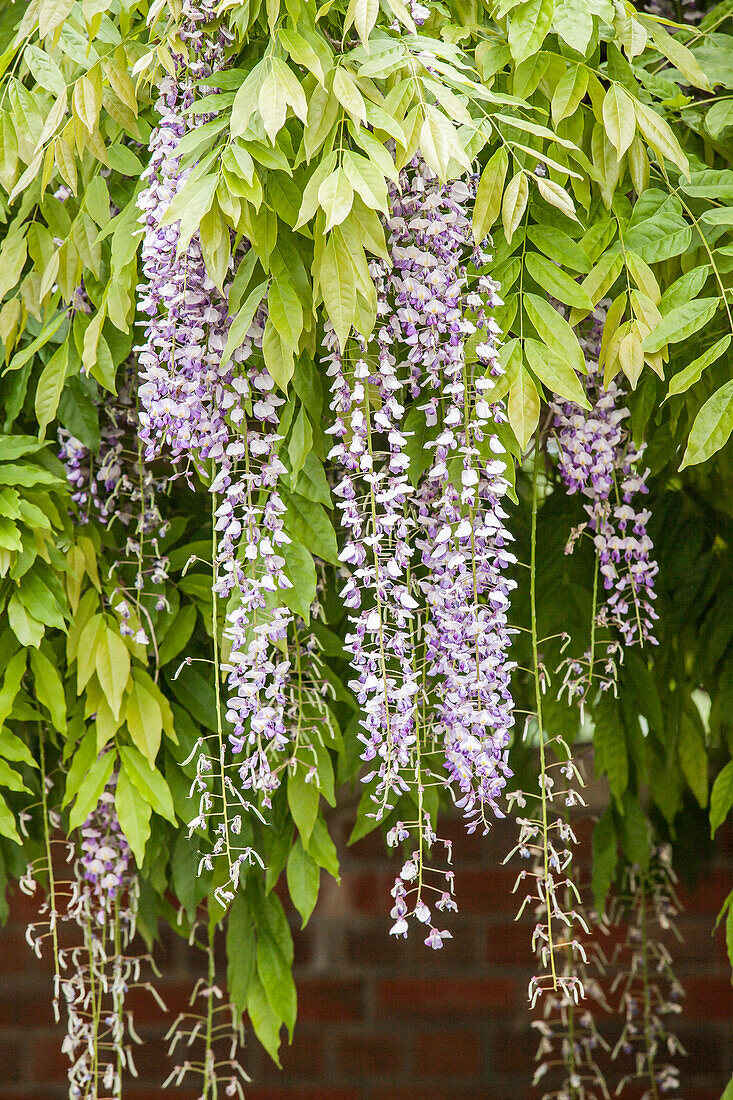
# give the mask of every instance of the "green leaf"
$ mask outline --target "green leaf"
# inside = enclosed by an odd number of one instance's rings
[[[296,541],[281,546],[281,553],[285,560],[285,572],[292,583],[292,588],[285,590],[282,594],[283,601],[308,624],[310,620],[310,608],[316,594],[317,578],[315,566],[312,555],[306,548]]]
[[[329,834],[323,817],[320,813],[316,819],[310,838],[307,844],[307,850],[319,866],[325,869],[335,880],[339,881],[339,864],[337,851],[334,843]]]
[[[131,782],[139,793],[149,804],[156,813],[165,818],[173,825],[177,824],[170,788],[162,774],[153,767],[142,753],[136,747],[121,746],[119,750],[122,764]]]
[[[319,274],[320,284],[325,307],[343,350],[354,320],[356,307],[356,289],[355,274],[348,248],[341,233],[333,232],[327,242]]]
[[[733,99],[726,98],[714,103],[705,116],[705,125],[712,138],[718,138],[722,132],[729,126],[733,125]]]
[[[575,370],[568,357],[538,341],[526,338],[524,342],[524,350],[530,367],[540,380],[554,393],[587,409],[591,407],[586,394]]]
[[[32,75],[40,86],[57,97],[66,95],[67,87],[62,73],[51,56],[32,44],[26,44],[23,50],[22,57]]]
[[[257,1038],[275,1063],[280,1069],[280,1061],[278,1055],[280,1043],[280,1035],[281,1019],[271,1008],[259,977],[255,973],[250,986],[247,1003],[247,1009],[253,1029]]]
[[[119,775],[115,793],[115,806],[120,826],[131,848],[138,867],[141,867],[144,860],[145,848],[150,835],[151,806],[145,799],[141,798],[136,788],[132,783],[126,771],[121,770]]]
[[[608,89],[604,98],[602,110],[603,120],[608,137],[616,150],[619,161],[631,144],[634,138],[636,130],[636,119],[633,101],[626,91],[618,84],[612,84]]]
[[[658,21],[642,14],[639,19],[660,51],[671,63],[693,86],[708,92],[712,91],[711,84],[692,51],[677,38],[667,33]]]
[[[165,225],[179,222],[178,255],[187,247],[194,233],[198,230],[201,220],[211,207],[218,180],[217,175],[205,175],[197,179],[189,179],[174,197],[168,206],[160,224]]]
[[[76,799],[69,818],[69,830],[79,827],[95,807],[112,774],[116,756],[115,752],[108,752],[95,761],[86,773],[76,793]]]
[[[132,740],[143,756],[153,765],[159,748],[162,734],[163,720],[160,705],[153,695],[144,688],[139,681],[135,681],[134,685],[127,699],[125,717]]]
[[[586,68],[580,65],[571,64],[570,68],[558,82],[553,93],[551,105],[553,123],[557,126],[562,119],[573,115],[581,102],[586,92],[588,84],[588,73]],[[555,23],[556,25],[558,13],[556,8]]]
[[[582,56],[585,56],[593,34],[593,19],[591,5],[585,0],[556,0],[552,24],[553,28],[563,41]]]
[[[102,688],[115,718],[119,717],[123,696],[130,674],[130,656],[127,648],[116,630],[107,626],[97,635],[98,647],[95,658],[95,668]]]
[[[320,796],[315,775],[310,782],[306,782],[307,768],[299,766],[296,771],[288,776],[287,794],[289,807],[294,821],[306,846],[311,835],[317,816]]]
[[[475,241],[479,243],[484,239],[498,217],[500,212],[505,178],[508,166],[508,155],[505,148],[502,144],[489,160],[484,168],[477,190],[473,214],[473,233]]]
[[[245,891],[241,889],[236,895],[228,911],[226,937],[227,969],[227,992],[230,999],[239,1012],[246,1011],[250,991],[256,972],[256,941],[249,900]]]
[[[731,335],[727,334],[701,355],[695,359],[671,379],[666,400],[673,396],[683,393],[698,381],[707,367],[717,360],[727,349],[731,342]]]
[[[529,191],[526,173],[520,169],[511,179],[505,190],[502,205],[502,221],[506,238],[510,242],[523,217],[527,204]]]
[[[507,409],[509,422],[520,446],[521,452],[525,452],[539,422],[540,402],[536,387],[530,374],[526,369],[521,368],[510,388],[507,403]]]
[[[295,487],[297,494],[309,500],[323,504],[329,510],[332,506],[331,491],[327,481],[323,465],[317,457],[311,452],[305,456],[304,466],[298,477]]]
[[[345,173],[351,186],[368,208],[386,213],[388,209],[387,189],[383,173],[370,159],[350,152],[345,152],[343,161]]]
[[[665,315],[656,327],[645,338],[643,342],[644,351],[653,353],[662,349],[666,344],[675,343],[687,338],[704,326],[712,319],[719,305],[719,300],[716,296],[688,302],[673,309]]]
[[[703,736],[687,714],[683,712],[680,718],[678,749],[683,773],[695,797],[702,808],[707,807],[708,797],[708,759]]]
[[[222,365],[226,365],[231,359],[234,352],[241,347],[253,322],[254,316],[264,297],[268,286],[268,281],[264,280],[254,288],[238,311],[229,329],[222,359]]]
[[[689,177],[689,162],[674,133],[669,125],[654,109],[635,99],[634,106],[637,124],[639,129],[648,143],[661,157],[665,157],[677,166],[684,175]]]
[[[627,791],[624,803],[624,812],[621,823],[620,833],[623,850],[630,862],[637,865],[644,871],[648,868],[650,856],[650,825],[637,797]]]
[[[0,834],[21,846],[23,842],[17,830],[14,816],[7,804],[4,798],[0,795]]]
[[[578,283],[562,270],[545,257],[531,252],[526,258],[527,269],[533,278],[543,290],[555,297],[565,304],[588,310],[593,309],[593,304],[586,290]]]
[[[295,907],[302,917],[302,927],[305,927],[313,911],[318,897],[320,878],[320,870],[318,864],[304,848],[300,837],[298,836],[288,858],[286,874],[288,886],[291,898]]]
[[[339,167],[321,183],[318,192],[318,201],[326,216],[325,232],[328,233],[333,227],[342,223],[350,212],[353,203],[354,191],[344,168]]]
[[[9,766],[5,759],[0,759],[0,786],[13,791],[20,792],[20,791],[29,792],[30,790],[24,782],[21,775]]]
[[[295,366],[292,347],[284,341],[274,324],[269,316],[265,326],[262,346],[265,364],[270,375],[283,392],[287,391],[288,385],[293,376]]]
[[[699,411],[693,424],[680,470],[707,460],[725,445],[733,429],[733,380],[727,382],[710,397]]]
[[[257,951],[257,973],[271,1009],[286,1025],[291,1036],[295,1023],[297,1008],[297,995],[290,964],[274,938],[270,935],[268,930],[258,926]]]
[[[298,493],[284,493],[283,496],[286,506],[285,528],[288,533],[317,556],[333,564],[338,563],[338,551],[334,530],[322,505],[302,497]]]
[[[552,24],[555,7],[554,0],[527,0],[515,7],[509,18],[508,42],[513,59],[518,64],[534,54],[539,50]]]
[[[687,250],[692,240],[692,231],[674,202],[664,192],[654,189],[648,189],[640,198],[635,205],[631,222],[625,240],[626,247],[636,253],[648,264],[659,262],[673,257]]]
[[[57,668],[40,649],[31,649],[30,662],[34,677],[35,691],[38,700],[49,712],[55,729],[65,735],[67,726],[66,717],[66,702],[63,683]]]
[[[57,411],[66,376],[69,360],[69,342],[64,342],[57,350],[46,365],[40,375],[37,386],[35,401],[36,418],[39,425],[39,439],[44,439],[47,426],[55,418]]]
[[[66,428],[89,449],[96,452],[99,446],[100,440],[98,412],[88,393],[88,386],[94,387],[94,383],[80,377],[72,376],[67,381],[60,398],[58,409],[58,416],[61,423]]]
[[[47,470],[29,463],[21,465],[9,463],[0,467],[0,485],[19,486],[30,487],[39,485],[44,486],[61,487],[62,483],[59,478]]]
[[[725,820],[733,804],[733,760],[730,760],[718,775],[713,785],[710,797],[710,815],[711,837],[714,837],[716,831]]]
[[[32,616],[21,601],[19,593],[13,593],[9,600],[7,609],[9,622],[12,629],[22,646],[39,648],[44,633],[44,625]]]
[[[32,756],[30,751],[23,741],[17,736],[7,729],[0,729],[0,756],[7,760],[23,763],[31,767],[38,769],[39,765]]]
[[[300,301],[293,285],[281,279],[277,279],[272,283],[268,295],[268,314],[282,339],[293,351],[297,350],[300,337],[303,327],[303,313]]]
[[[27,657],[27,652],[23,649],[14,655],[6,665],[2,686],[0,690],[0,726],[4,725],[13,708],[13,704],[20,688],[22,679],[26,669]]]
[[[584,374],[587,370],[584,355],[574,330],[560,313],[544,298],[526,292],[523,300],[529,318],[542,340],[546,343],[577,371]]]

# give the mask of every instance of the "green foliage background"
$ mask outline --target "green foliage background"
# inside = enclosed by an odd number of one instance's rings
[[[596,773],[608,777],[609,804],[595,832],[593,885],[601,908],[622,859],[645,865],[652,827],[685,851],[715,833],[733,806],[733,466],[727,440],[733,427],[731,276],[733,269],[733,2],[712,7],[698,28],[679,30],[618,0],[436,0],[419,31],[401,0],[223,0],[220,15],[235,35],[230,64],[189,110],[216,116],[190,132],[179,147],[194,170],[167,215],[186,239],[198,232],[211,277],[221,287],[230,259],[231,229],[253,243],[230,292],[234,343],[267,293],[264,363],[287,398],[282,417],[292,608],[306,620],[319,581],[322,614],[309,625],[321,643],[324,675],[333,689],[312,785],[300,768],[275,795],[272,827],[246,822],[268,871],[251,868],[229,914],[230,993],[275,1058],[282,1022],[292,1031],[296,1013],[291,934],[273,887],[282,874],[305,922],[315,905],[321,871],[338,877],[338,856],[327,827],[327,811],[345,785],[359,790],[358,712],[341,640],[347,625],[335,575],[339,540],[327,476],[323,373],[319,368],[319,334],[327,316],[340,336],[371,332],[377,307],[367,260],[384,253],[386,183],[417,151],[443,180],[473,170],[481,173],[474,217],[476,236],[494,238],[490,274],[502,283],[503,385],[518,476],[511,518],[522,561],[529,561],[529,482],[521,458],[546,428],[549,395],[578,396],[583,357],[574,327],[603,299],[611,298],[601,357],[606,379],[626,375],[633,433],[651,469],[651,531],[659,561],[659,647],[626,655],[617,695],[591,699],[582,731],[577,711],[547,697],[546,733],[593,740]],[[71,520],[69,491],[53,440],[61,425],[94,451],[107,394],[115,394],[135,340],[139,195],[159,79],[171,70],[179,5],[155,0],[34,0],[0,6],[0,338],[2,342],[0,472],[0,879],[14,881],[42,847],[39,764],[56,780],[50,796],[70,834],[85,819],[119,760],[118,813],[141,872],[141,931],[152,941],[161,918],[176,924],[169,887],[190,919],[208,897],[212,923],[224,916],[215,898],[216,872],[196,876],[197,852],[212,844],[205,831],[187,839],[195,764],[184,764],[201,732],[216,730],[212,666],[196,660],[174,676],[184,656],[209,659],[213,626],[210,576],[203,560],[212,542],[207,497],[174,482],[167,501],[168,610],[153,613],[155,648],[121,636],[111,595],[123,532]],[[560,489],[548,464],[539,519],[537,580],[540,635],[569,631],[579,652],[589,631],[594,563],[562,549],[583,508]],[[421,472],[424,419],[410,410],[412,476]],[[511,757],[520,782],[532,783],[533,753],[518,742]],[[514,616],[528,625],[526,571],[520,571]],[[374,828],[364,793],[353,836]],[[551,671],[560,660],[559,641],[543,647],[542,662]],[[69,313],[82,281],[93,311]],[[515,675],[517,707],[531,695],[529,676]],[[569,324],[548,305],[548,295],[569,307]],[[18,815],[35,805],[23,836]],[[516,660],[531,663],[519,640]]]

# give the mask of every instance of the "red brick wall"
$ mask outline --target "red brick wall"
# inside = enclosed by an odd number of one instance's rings
[[[369,837],[343,853],[341,887],[328,881],[307,930],[295,933],[299,1014],[293,1046],[285,1049],[281,1074],[251,1038],[242,1059],[253,1080],[247,1100],[528,1100],[537,1096],[530,1088],[535,1039],[529,1028],[525,997],[530,974],[528,926],[514,924],[513,871],[500,865],[513,840],[513,825],[500,822],[488,838],[466,836],[458,822],[445,831],[454,836],[456,879],[460,913],[451,915],[454,938],[439,953],[428,950],[417,938],[398,942],[388,936],[389,893],[395,865],[385,857],[378,837]],[[686,941],[675,950],[676,970],[687,991],[684,1014],[677,1030],[690,1056],[681,1062],[684,1100],[717,1100],[733,1070],[733,1000],[722,934],[710,939],[714,920],[733,881],[733,845],[720,843],[714,860],[700,868],[698,887],[679,890],[687,911],[679,922]],[[65,1097],[65,1059],[60,1055],[60,1035],[50,1018],[48,966],[36,960],[22,938],[34,902],[16,897],[10,921],[0,936],[0,1098],[48,1100]],[[141,1078],[128,1084],[125,1100],[161,1100],[160,1086],[170,1067],[161,1037],[174,1016],[163,1017],[151,1001],[141,1001],[136,1022],[148,1042],[135,1053]],[[187,944],[169,933],[157,953],[163,973],[159,986],[173,1013],[184,1007],[197,971]],[[335,827],[341,841],[347,833],[347,822]],[[188,1097],[184,1090],[171,1090],[170,1096]]]

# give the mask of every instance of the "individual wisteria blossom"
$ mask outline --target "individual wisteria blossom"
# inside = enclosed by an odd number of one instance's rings
[[[654,644],[655,598],[654,584],[658,569],[647,527],[651,513],[638,500],[649,491],[646,482],[649,471],[642,466],[643,447],[635,448],[625,423],[630,415],[622,385],[614,378],[604,387],[598,359],[606,310],[603,304],[596,309],[589,328],[579,334],[589,371],[582,379],[591,407],[589,412],[570,402],[554,402],[554,448],[560,474],[568,494],[582,494],[588,521],[582,528],[593,540],[599,574],[605,591],[605,602],[595,612],[597,625],[606,625],[617,629],[623,646]],[[615,664],[621,653],[613,641],[599,657],[591,651],[580,661],[570,662],[566,684],[572,695],[584,692],[588,683],[598,674],[601,686],[608,686],[615,681]],[[578,536],[575,532],[566,550],[571,553]],[[596,662],[604,666],[597,671]]]
[[[156,106],[160,119],[151,136],[151,157],[138,203],[143,213],[143,275],[139,308],[146,315],[144,343],[137,349],[140,367],[140,432],[148,457],[163,456],[181,473],[199,472],[210,487],[215,534],[213,595],[215,619],[219,602],[229,608],[224,633],[230,653],[222,668],[227,680],[226,720],[231,724],[230,749],[238,760],[239,781],[236,787],[220,744],[200,753],[196,788],[200,796],[199,814],[191,821],[192,830],[213,821],[215,838],[214,854],[227,854],[231,884],[222,888],[222,900],[230,900],[241,869],[232,830],[239,818],[228,805],[230,798],[242,809],[241,789],[260,795],[266,807],[278,781],[272,763],[288,745],[283,716],[289,664],[278,648],[290,625],[292,614],[276,596],[292,584],[285,574],[282,547],[288,540],[282,526],[285,507],[276,488],[285,468],[277,455],[280,398],[266,369],[249,361],[253,346],[261,347],[266,313],[261,307],[241,344],[224,357],[231,322],[228,299],[230,275],[219,290],[207,272],[199,236],[182,243],[179,224],[164,224],[167,208],[190,174],[176,154],[179,143],[198,117],[184,113],[194,100],[197,82],[223,67],[230,36],[217,22],[214,2],[187,0],[182,6],[178,33],[188,52],[174,56],[175,76],[164,76]],[[211,776],[219,776],[219,791],[210,789]],[[245,241],[235,256],[241,258],[248,246]]]
[[[356,677],[350,684],[364,710],[361,734],[377,819],[386,815],[412,786],[418,795],[417,820],[400,826],[400,840],[418,834],[417,859],[409,858],[395,886],[395,934],[405,933],[409,914],[428,922],[420,890],[411,909],[404,900],[412,864],[421,882],[422,855],[435,839],[420,806],[425,777],[420,752],[429,743],[443,752],[447,781],[473,827],[487,824],[486,809],[499,813],[498,798],[507,776],[506,752],[512,723],[506,614],[513,585],[504,572],[514,562],[500,501],[507,489],[504,449],[494,430],[505,416],[490,395],[500,371],[496,345],[497,329],[487,312],[500,302],[497,285],[481,271],[490,257],[472,241],[470,215],[475,182],[441,184],[422,161],[415,157],[390,192],[390,213],[385,223],[388,255],[369,264],[377,297],[377,323],[369,344],[354,336],[343,355],[329,326],[324,339],[331,384],[334,446],[329,454],[341,468],[334,491],[346,540],[340,558],[351,570],[341,595],[352,614],[346,645]],[[432,463],[416,490],[410,481],[405,417],[409,404],[423,413],[434,436]],[[433,689],[437,695],[436,714],[426,717],[425,697]],[[431,927],[426,942],[438,948],[444,937]],[[475,356],[468,358],[467,341],[478,333]]]
[[[582,937],[589,935],[588,923],[582,910],[580,894],[572,877],[573,853],[577,840],[568,812],[576,805],[586,805],[577,789],[584,782],[577,766],[569,757],[568,746],[559,737],[547,742],[543,755],[556,746],[556,755],[565,757],[545,764],[538,778],[539,794],[514,791],[508,797],[508,803],[527,813],[516,817],[520,832],[518,842],[505,858],[505,863],[517,854],[529,865],[519,872],[512,891],[524,894],[518,915],[531,905],[536,916],[532,944],[539,965],[529,984],[529,1001],[533,1008],[540,997],[550,994],[566,1003],[578,1005],[586,995],[581,973],[576,965],[578,957],[586,961],[586,952]]]
[[[671,861],[671,848],[663,844],[652,851],[648,870],[632,865],[626,867],[618,894],[613,899],[612,918],[615,924],[626,929],[626,941],[620,944],[613,960],[618,968],[611,991],[620,990],[620,1006],[624,1019],[623,1029],[612,1053],[614,1059],[630,1059],[633,1067],[620,1082],[618,1092],[623,1094],[627,1087],[643,1089],[640,1100],[656,1100],[663,1095],[680,1095],[679,1069],[672,1060],[686,1053],[678,1038],[670,1031],[669,1022],[682,1011],[683,987],[674,974],[668,942],[671,936],[681,939],[675,923],[681,906],[675,894],[676,877]]]

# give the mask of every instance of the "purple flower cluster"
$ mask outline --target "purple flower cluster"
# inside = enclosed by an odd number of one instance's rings
[[[589,413],[571,402],[558,402],[553,406],[559,471],[569,494],[582,493],[588,500],[584,507],[588,517],[587,528],[593,539],[600,573],[607,595],[600,621],[617,627],[625,645],[654,643],[653,622],[658,617],[653,607],[655,578],[658,570],[647,528],[650,512],[636,504],[638,496],[648,492],[646,481],[649,471],[640,468],[643,448],[635,449],[624,423],[630,412],[623,404],[624,391],[614,379],[604,388],[598,358],[605,310],[599,306],[584,341],[589,370],[583,381],[591,406]]]
[[[433,450],[432,462],[418,490],[418,547],[425,570],[418,583],[426,605],[426,672],[436,683],[438,697],[435,734],[444,746],[447,773],[473,830],[480,823],[487,829],[486,808],[498,812],[498,797],[508,775],[507,748],[513,719],[509,678],[507,610],[514,582],[506,577],[506,569],[517,560],[508,550],[511,540],[501,502],[507,488],[505,450],[493,427],[506,421],[502,407],[490,399],[500,371],[496,342],[499,330],[486,311],[501,304],[497,286],[487,274],[474,275],[491,259],[485,251],[473,244],[469,211],[474,181],[441,185],[422,164],[413,163],[408,185],[394,198],[389,238],[394,258],[395,339],[406,348],[413,393],[438,436],[426,445]],[[467,342],[473,337],[476,363],[469,360]]]
[[[147,317],[144,343],[136,349],[140,368],[140,431],[148,459],[165,449],[173,462],[183,458],[204,464],[207,459],[219,460],[224,456],[228,439],[226,421],[225,388],[232,383],[232,366],[221,361],[229,323],[227,302],[206,271],[199,238],[195,234],[185,249],[179,250],[180,232],[178,224],[162,225],[167,208],[186,182],[189,171],[181,169],[175,149],[196,119],[184,113],[195,99],[196,83],[223,65],[230,34],[221,26],[213,37],[201,29],[215,17],[213,0],[183,0],[179,35],[188,48],[188,56],[175,56],[176,76],[164,75],[156,108],[160,118],[150,137],[150,160],[142,176],[145,186],[138,199],[144,229],[142,251],[144,281],[140,286],[139,310]]]
[[[81,826],[81,870],[86,892],[90,900],[90,907],[100,925],[104,924],[116,902],[129,890],[134,869],[130,847],[121,829],[115,807],[116,776],[101,795],[96,807]]]
[[[129,1041],[139,1041],[131,1027],[125,1003],[128,991],[136,986],[147,988],[159,1000],[152,987],[141,979],[142,964],[150,959],[129,951],[135,932],[138,898],[137,873],[129,845],[121,829],[115,807],[117,777],[114,773],[95,808],[81,826],[81,857],[77,859],[64,921],[75,924],[81,944],[59,950],[61,968],[67,971],[60,983],[67,1011],[67,1030],[62,1049],[70,1059],[69,1096],[79,1098],[102,1095],[114,1098],[122,1097],[122,1073],[126,1068],[136,1075]]]
[[[101,440],[99,450],[94,455],[78,440],[63,428],[59,430],[59,458],[63,461],[76,507],[75,517],[79,523],[87,523],[92,515],[108,527],[118,521],[126,531],[123,558],[114,563],[114,569],[132,565],[134,573],[129,584],[123,576],[115,593],[118,600],[113,605],[120,619],[120,632],[145,645],[149,640],[149,615],[141,600],[142,595],[153,596],[158,611],[166,605],[162,586],[167,578],[167,560],[160,552],[158,540],[166,534],[167,524],[161,513],[160,502],[166,490],[166,481],[157,477],[141,457],[137,435],[137,419],[135,395],[136,380],[129,369],[117,397],[104,403],[99,410],[103,421],[100,432]]]
[[[187,180],[175,150],[194,120],[184,112],[194,99],[196,82],[222,67],[230,37],[224,29],[209,30],[216,6],[209,0],[186,0],[181,11],[180,36],[189,54],[175,57],[176,77],[164,76],[157,108],[161,118],[151,137],[151,160],[144,176],[146,186],[139,199],[144,227],[141,311],[147,315],[144,344],[138,349],[142,380],[140,430],[148,455],[163,454],[187,474],[193,466],[210,486],[216,540],[213,593],[229,607],[224,635],[229,651],[221,667],[227,677],[227,718],[232,727],[230,742],[234,756],[245,755],[239,769],[242,787],[260,792],[265,806],[280,779],[271,759],[281,754],[288,741],[283,719],[289,665],[277,647],[286,635],[292,616],[278,595],[291,584],[284,571],[283,545],[289,541],[283,529],[284,504],[276,488],[285,468],[277,455],[280,398],[267,371],[250,360],[253,347],[261,347],[267,312],[260,308],[241,345],[225,360],[224,352],[231,323],[228,304],[229,279],[221,292],[208,275],[198,234],[181,248],[180,225],[163,225],[166,210]],[[201,756],[199,782],[215,768],[223,789],[218,795],[202,792],[202,809],[194,827],[212,811],[212,796],[224,803],[235,791],[217,747],[215,757]],[[229,851],[231,877],[236,881],[238,864],[232,859],[225,804],[217,813],[215,852]],[[244,241],[239,256],[249,248]]]
[[[376,780],[373,796],[378,819],[393,808],[395,798],[424,782],[420,753],[428,744],[442,748],[448,782],[474,830],[480,820],[487,828],[486,807],[499,814],[498,797],[508,775],[506,752],[512,723],[506,614],[513,585],[504,572],[513,563],[501,500],[507,488],[503,447],[494,431],[505,415],[490,396],[500,370],[496,348],[497,328],[486,312],[500,302],[495,282],[477,271],[488,263],[488,254],[473,244],[468,209],[474,195],[473,182],[442,185],[416,157],[390,192],[391,208],[386,224],[389,257],[369,265],[376,289],[377,323],[370,344],[355,336],[353,357],[340,354],[334,332],[327,328],[325,343],[331,383],[334,445],[330,453],[341,468],[335,491],[347,540],[340,558],[351,570],[341,596],[354,614],[346,643],[356,677],[350,684],[363,708],[363,758],[377,765],[364,781]],[[409,403],[423,413],[433,434],[431,466],[415,490],[410,482],[405,417]],[[424,852],[435,838],[420,809],[416,821],[399,829],[403,841],[413,829],[421,839],[415,856],[407,861],[421,884]],[[407,932],[406,874],[395,885],[395,935]],[[418,888],[412,915],[425,922],[431,917]],[[432,928],[426,942],[437,948],[443,935]],[[438,696],[434,707],[426,702],[431,690]],[[474,337],[475,355],[469,356],[469,338]]]

